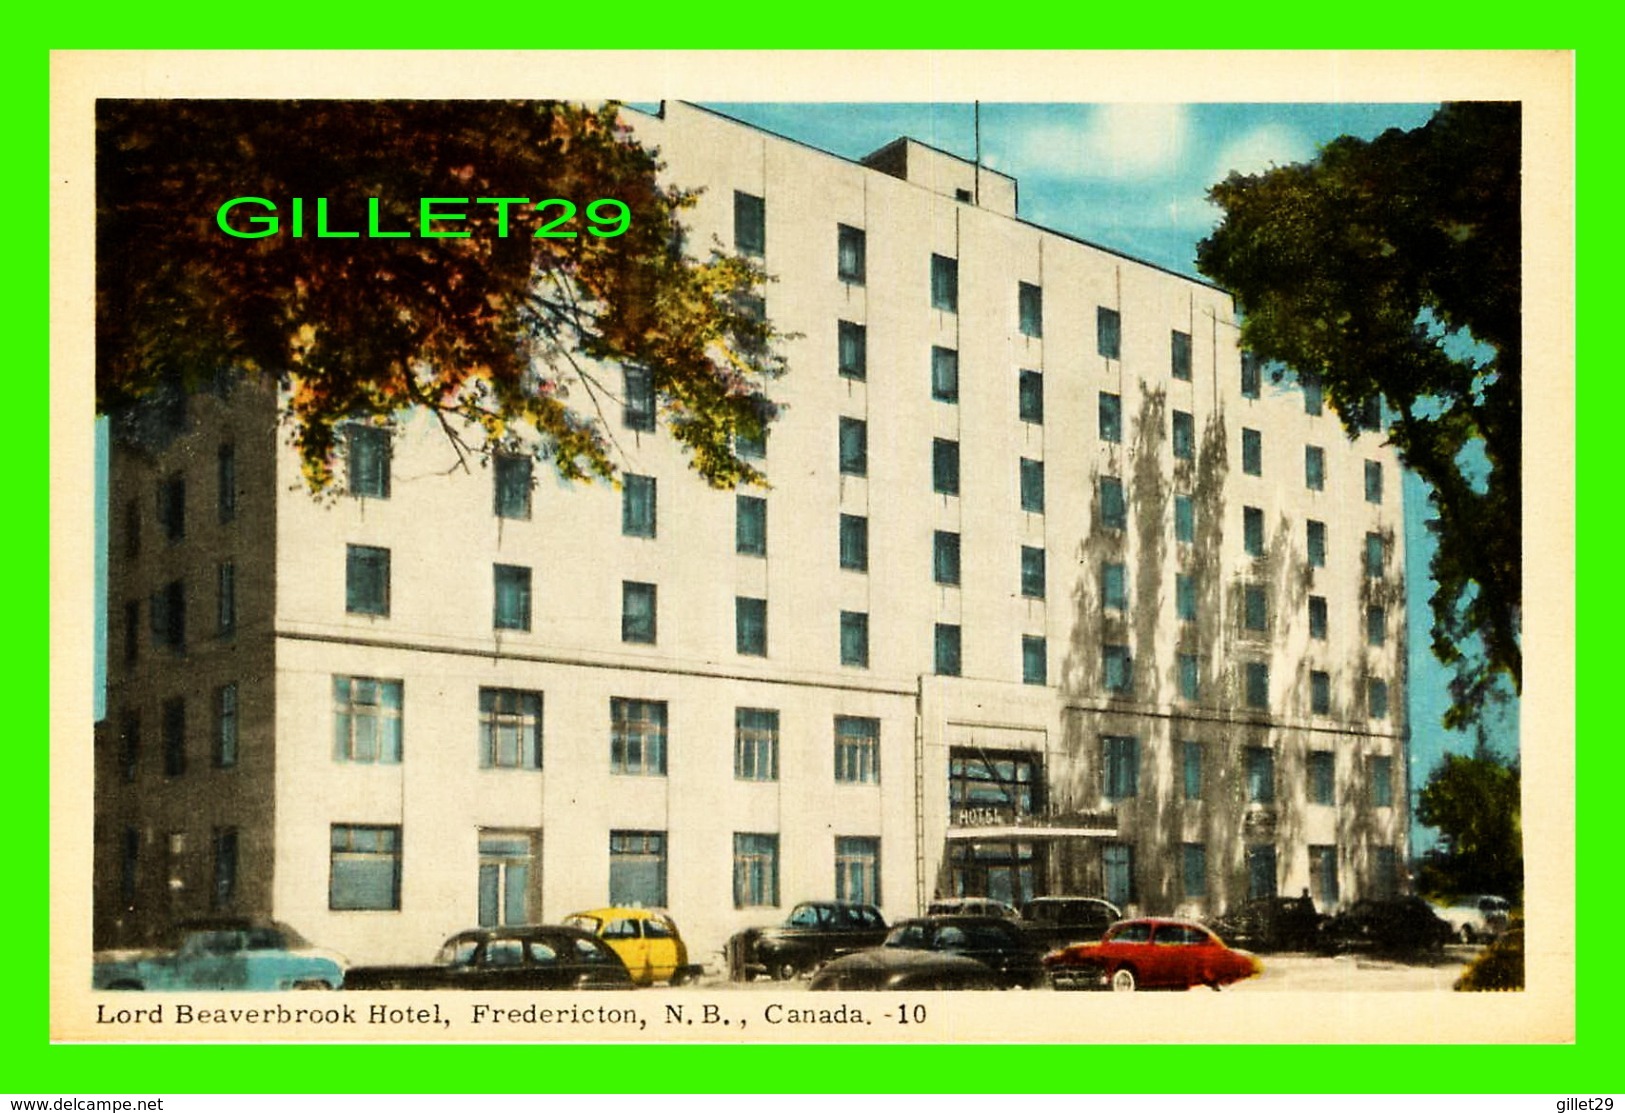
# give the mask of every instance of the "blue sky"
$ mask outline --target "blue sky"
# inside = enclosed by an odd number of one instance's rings
[[[1436,104],[988,104],[981,107],[981,150],[985,164],[1018,178],[1021,217],[1195,278],[1195,246],[1215,225],[1219,212],[1205,200],[1207,187],[1233,171],[1249,173],[1314,157],[1320,145],[1344,133],[1370,138],[1391,127],[1415,128],[1432,116]],[[707,107],[839,155],[858,159],[902,134],[967,158],[975,152],[974,110],[969,104],[710,103]],[[1424,484],[1408,473],[1404,485],[1410,620],[1410,721],[1412,725],[1412,787],[1419,788],[1444,751],[1471,750],[1473,738],[1445,732],[1438,723],[1449,702],[1445,674],[1429,650],[1427,602],[1435,586],[1426,573],[1433,541],[1422,524],[1427,515]],[[105,630],[106,499],[97,499],[96,714],[101,716]],[[1492,724],[1491,741],[1508,756],[1518,753],[1517,706]],[[105,475],[105,422],[97,422],[97,475]],[[1421,831],[1417,848],[1431,844],[1431,833]]]

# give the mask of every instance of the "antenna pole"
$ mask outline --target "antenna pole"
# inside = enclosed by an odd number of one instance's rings
[[[980,119],[979,100],[974,100],[973,105],[973,120],[975,155],[973,195],[975,203],[979,206],[980,202],[981,154]]]

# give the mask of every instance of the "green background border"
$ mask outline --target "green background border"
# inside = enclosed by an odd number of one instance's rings
[[[1142,1045],[967,1048],[955,1046],[825,1047],[531,1046],[54,1046],[48,1043],[48,752],[36,740],[49,737],[48,500],[45,423],[19,419],[9,432],[14,467],[9,516],[23,539],[5,555],[13,587],[11,769],[5,790],[12,899],[3,919],[10,990],[1,1009],[0,1091],[27,1095],[262,1092],[285,1086],[311,1092],[476,1092],[498,1081],[531,1091],[781,1092],[814,1091],[1351,1092],[1587,1094],[1621,1091],[1616,1019],[1621,1007],[1618,964],[1607,950],[1582,963],[1575,1045],[1200,1047]],[[171,4],[138,12],[95,5],[52,5],[39,26],[7,26],[4,69],[14,173],[3,183],[13,264],[5,269],[18,353],[10,368],[20,378],[47,366],[47,221],[36,217],[47,156],[50,49],[567,48],[667,49],[762,48],[1042,49],[1377,48],[1572,49],[1578,45],[1577,135],[1596,133],[1579,162],[1593,191],[1610,179],[1617,150],[1620,58],[1602,15],[1566,14],[1556,6],[1435,5],[1163,4],[1137,27],[1138,5],[1024,4],[1013,21],[1008,8],[940,3],[887,15],[872,3],[827,3],[770,16],[763,3],[539,5],[436,5],[399,1],[377,9],[345,13],[333,5]],[[1625,889],[1611,848],[1621,823],[1606,788],[1622,779],[1618,752],[1606,734],[1576,756],[1590,788],[1576,793],[1577,842],[1581,847],[1576,949],[1585,957],[1585,925],[1618,914],[1613,894]],[[1618,259],[1593,237],[1593,249],[1578,256],[1598,308]],[[1591,597],[1592,630],[1614,628],[1619,604]],[[1568,745],[1566,732],[1554,731],[1524,744]],[[1580,409],[1582,428],[1607,417]]]

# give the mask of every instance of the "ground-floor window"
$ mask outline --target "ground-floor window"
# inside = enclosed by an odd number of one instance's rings
[[[1398,861],[1396,849],[1392,847],[1378,847],[1374,849],[1373,864],[1373,897],[1380,899],[1390,899],[1398,894]]]
[[[1182,892],[1185,899],[1201,899],[1207,896],[1207,868],[1205,843],[1184,843],[1182,850]]]
[[[238,874],[238,831],[234,828],[217,828],[214,833],[213,844],[213,879],[212,908],[222,910],[231,908],[235,902]]]
[[[397,826],[369,826],[333,824],[331,828],[330,887],[329,907],[334,910],[396,910],[400,909],[401,849],[401,828]]]
[[[836,899],[864,903],[880,903],[880,852],[879,839],[870,837],[837,837],[835,841],[836,874],[835,889]]]
[[[733,881],[735,908],[773,906],[779,905],[778,866],[779,839],[777,834],[735,833]]]
[[[1040,893],[1039,886],[1046,875],[1042,845],[1029,842],[978,842],[954,840],[949,847],[950,893],[955,897],[986,897],[1019,906]]]
[[[1329,912],[1336,904],[1339,898],[1339,891],[1337,867],[1337,847],[1329,845],[1311,845],[1309,849],[1310,885],[1313,896],[1321,910]]]
[[[479,870],[478,923],[483,927],[536,922],[532,895],[535,890],[535,838],[528,832],[481,831],[479,839]]]
[[[609,902],[615,906],[648,907],[664,907],[667,902],[667,839],[665,831],[610,831]]]
[[[1274,845],[1255,845],[1247,848],[1248,894],[1249,899],[1273,897],[1277,895],[1277,874],[1276,853]]]
[[[1133,846],[1129,844],[1109,843],[1102,846],[1102,861],[1105,895],[1107,900],[1121,908],[1133,902],[1135,898]]]
[[[987,808],[996,811],[1000,820],[1008,822],[1018,817],[1035,814],[1043,805],[1042,792],[1043,776],[1041,758],[1035,754],[1023,751],[986,751],[976,747],[955,747],[950,752],[949,783],[950,823],[964,826],[963,819],[977,820],[974,814]]]

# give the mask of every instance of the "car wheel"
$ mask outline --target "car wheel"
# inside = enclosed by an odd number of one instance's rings
[[[293,983],[292,988],[296,990],[329,990],[333,987],[327,982],[320,979],[303,979]]]
[[[1463,924],[1459,931],[1460,941],[1464,944],[1471,945],[1474,941],[1474,934],[1470,925]]]
[[[789,961],[783,961],[774,965],[772,969],[772,975],[775,980],[788,981],[794,979],[799,972],[796,963]]]
[[[689,983],[692,979],[691,975],[688,971],[681,969],[674,971],[668,983],[674,987],[682,986]]]
[[[1138,989],[1136,974],[1132,968],[1124,966],[1119,968],[1111,975],[1110,986],[1113,992],[1132,992]]]

